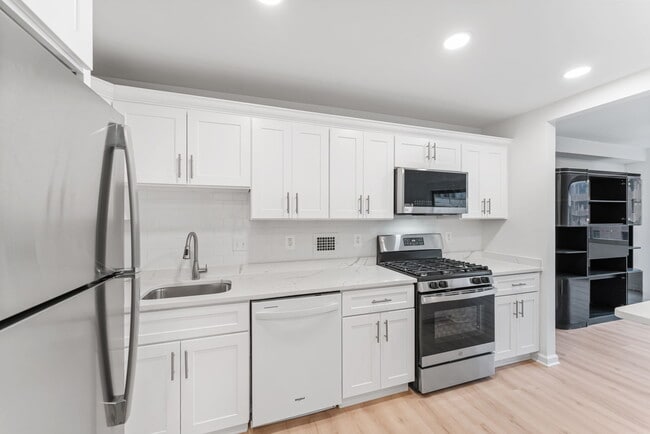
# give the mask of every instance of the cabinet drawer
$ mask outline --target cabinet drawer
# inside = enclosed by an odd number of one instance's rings
[[[245,331],[249,330],[249,303],[229,304],[144,312],[140,313],[139,345],[208,336]],[[124,329],[128,331],[128,317]]]
[[[414,285],[404,285],[402,286],[381,288],[343,292],[342,297],[342,316],[348,316],[394,310],[410,308],[414,306]]]
[[[529,273],[525,274],[520,274],[500,276],[494,276],[494,285],[497,291],[497,296],[521,293],[536,291],[539,291],[540,287],[540,278],[539,273]]]

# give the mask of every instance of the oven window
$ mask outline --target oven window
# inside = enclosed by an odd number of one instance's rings
[[[458,350],[488,343],[494,341],[494,295],[471,299],[427,304],[420,304],[418,341],[420,357]]]
[[[462,173],[425,171],[413,170],[406,170],[404,180],[404,201],[407,206],[424,207],[466,208],[466,174]]]

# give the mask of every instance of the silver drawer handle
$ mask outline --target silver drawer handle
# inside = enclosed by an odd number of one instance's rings
[[[519,283],[512,283],[511,286],[516,287],[522,286],[526,286],[527,284],[528,283],[521,282]]]
[[[383,303],[390,302],[393,300],[389,298],[385,298],[381,300],[372,300],[371,304]]]

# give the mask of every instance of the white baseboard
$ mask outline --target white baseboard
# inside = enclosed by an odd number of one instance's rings
[[[221,430],[215,431],[209,434],[235,434],[244,433],[248,431],[248,423],[244,424],[232,427]]]
[[[555,366],[560,364],[559,358],[557,354],[545,355],[546,354],[537,353],[537,354],[534,358],[535,361],[545,366],[550,367]]]
[[[524,354],[526,355],[522,355],[509,358],[495,361],[495,367],[499,367],[504,366],[511,364],[533,359],[533,354]]]
[[[343,400],[339,407],[342,408],[354,405],[372,400],[381,398],[395,394],[404,392],[408,390],[408,384],[404,384],[402,385],[394,386],[389,388],[376,391],[344,399]]]

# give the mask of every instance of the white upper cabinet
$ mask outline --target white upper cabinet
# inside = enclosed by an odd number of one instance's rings
[[[436,139],[417,137],[397,136],[395,144],[395,166],[420,169],[431,169],[453,171],[457,171],[461,169],[461,147],[460,143],[447,139]]]
[[[462,170],[468,173],[468,213],[463,215],[464,218],[487,219],[506,219],[508,215],[507,178],[507,147],[498,145],[478,144],[462,144]]]
[[[363,132],[351,130],[332,129],[330,133],[330,170],[332,175],[330,179],[330,217],[334,219],[355,219],[363,217]]]
[[[132,141],[134,148],[137,171],[137,182],[142,183],[165,184],[185,184],[186,177],[186,111],[182,109],[166,107],[148,104],[132,103],[116,101],[112,106],[125,117],[125,122],[130,128]]]
[[[247,187],[251,186],[250,167],[251,157],[250,118],[203,111],[189,110],[187,114],[187,121],[188,183],[195,185],[237,187]]]
[[[350,130],[332,129],[330,136],[330,217],[334,219],[393,219],[393,181],[394,165],[393,161],[394,149],[393,136],[375,133],[365,133],[358,131]]]
[[[63,56],[64,60],[73,64],[76,68],[92,70],[93,64],[93,0],[3,0],[3,4],[28,24],[39,37],[51,46],[56,53]]]
[[[262,119],[252,119],[252,177],[251,200],[251,218],[266,219],[272,219],[289,218],[291,211],[291,199],[289,190],[290,184],[290,167],[291,163],[290,148],[291,141],[290,124],[285,122]]]
[[[363,160],[363,184],[365,203],[365,218],[380,219],[393,219],[394,208],[394,137],[386,134],[370,133],[364,133]]]
[[[328,203],[329,197],[329,130],[325,127],[306,124],[293,124],[275,120],[253,119],[252,158],[251,218],[256,219],[327,219],[329,214]]]

